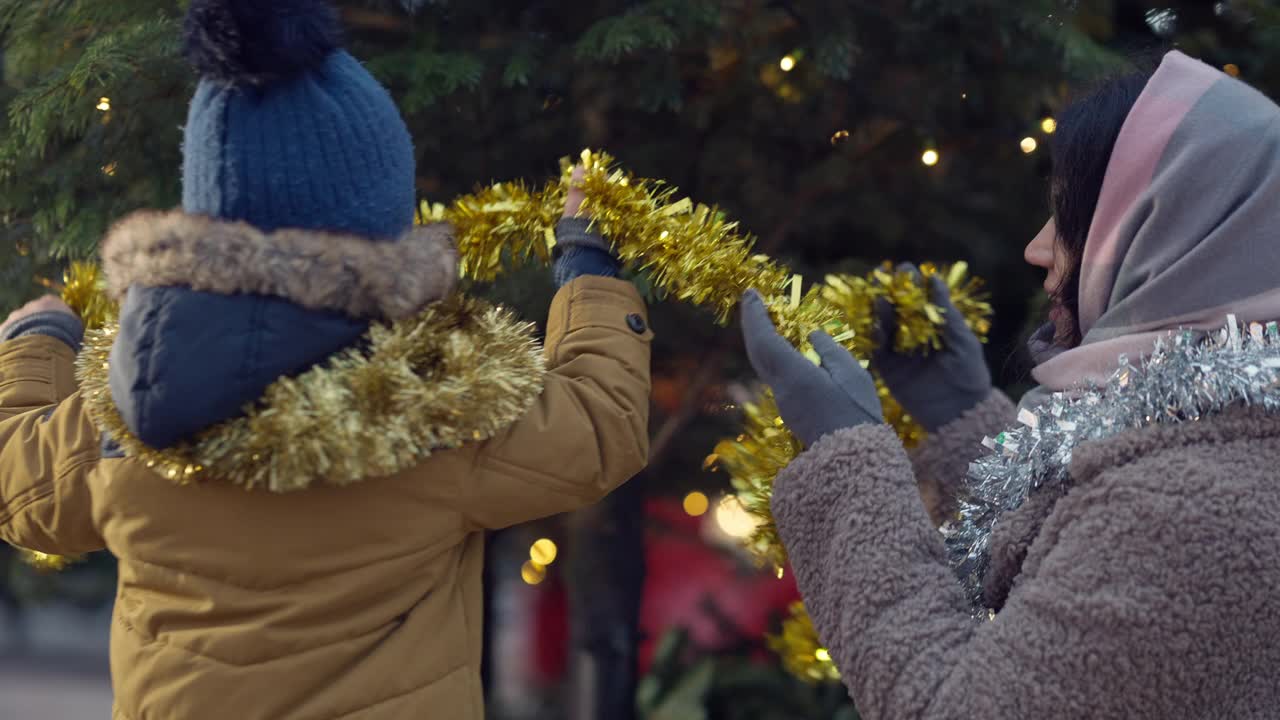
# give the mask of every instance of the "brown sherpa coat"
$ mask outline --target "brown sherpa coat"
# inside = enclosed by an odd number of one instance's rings
[[[991,621],[973,620],[916,488],[916,476],[926,485],[961,476],[980,451],[979,439],[1006,427],[1014,417],[1010,401],[997,395],[938,433],[911,459],[885,426],[860,426],[827,436],[794,462],[778,479],[772,506],[808,607],[863,717],[873,720],[922,718],[1259,719],[1280,717],[1280,418],[1242,407],[1194,423],[1138,429],[1077,448],[1070,469],[1074,485],[1064,494],[1036,494],[997,525],[986,591],[988,603],[1001,609]]]

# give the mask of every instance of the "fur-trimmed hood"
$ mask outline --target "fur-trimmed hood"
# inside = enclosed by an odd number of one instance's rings
[[[110,354],[110,390],[125,425],[142,442],[154,448],[168,448],[215,424],[238,415],[280,377],[293,377],[332,355],[361,342],[371,323],[408,319],[456,290],[457,256],[446,225],[415,228],[397,241],[386,242],[346,235],[293,229],[264,233],[248,225],[177,212],[140,212],[119,222],[104,239],[102,254],[109,292],[122,300],[119,330]]]
[[[180,212],[143,212],[131,215],[114,226],[102,243],[102,257],[110,295],[119,300],[132,285],[157,286],[178,285],[201,291],[223,294],[243,293],[279,296],[309,309],[337,311],[359,318],[395,320],[405,318],[454,292],[458,281],[458,255],[449,225],[442,223],[416,228],[394,242],[378,242],[354,236],[296,229],[265,233],[245,223],[224,221]]]

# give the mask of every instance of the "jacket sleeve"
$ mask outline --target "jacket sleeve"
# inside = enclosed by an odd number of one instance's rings
[[[34,409],[0,422],[0,540],[19,547],[51,554],[71,555],[102,549],[104,543],[94,525],[88,476],[101,457],[99,434],[86,413],[78,393],[54,406]]]
[[[920,493],[934,526],[939,526],[954,514],[956,507],[955,499],[959,484],[966,474],[968,467],[984,450],[981,442],[985,436],[993,436],[1010,426],[1015,420],[1016,408],[1006,395],[994,389],[987,399],[926,438],[910,455]]]
[[[74,369],[75,352],[65,342],[48,335],[27,335],[0,343],[0,419],[12,417],[34,409],[51,407],[72,394],[76,389]]]
[[[75,387],[73,350],[63,341],[44,335],[29,335],[0,343],[0,540],[24,548],[52,554],[75,554],[100,549],[103,543],[94,526],[87,477],[101,454],[100,435],[86,415]]]
[[[880,425],[843,430],[816,444],[780,475],[772,507],[809,611],[862,716],[868,720],[958,718],[1126,718],[1207,717],[1224,708],[1188,708],[1188,688],[1203,690],[1203,672],[1220,663],[1227,649],[1217,617],[1233,615],[1232,605],[1214,605],[1224,594],[1215,588],[1239,585],[1226,577],[1256,577],[1264,569],[1241,567],[1251,561],[1238,548],[1258,543],[1230,512],[1204,511],[1201,505],[1134,481],[1121,470],[1069,495],[1044,528],[1004,609],[990,621],[974,619],[964,607],[960,586],[946,562],[942,543],[914,496],[911,465],[892,431]]]
[[[644,304],[632,283],[609,278],[582,276],[560,290],[553,301],[548,321],[545,349],[549,367],[543,392],[527,415],[494,438],[475,447],[472,472],[459,492],[462,512],[478,527],[500,528],[590,505],[641,471],[648,461],[651,333]]]

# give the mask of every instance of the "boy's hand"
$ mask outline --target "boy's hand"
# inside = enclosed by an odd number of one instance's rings
[[[78,349],[83,337],[83,326],[79,317],[59,297],[48,295],[32,301],[12,312],[0,327],[0,341],[33,334],[50,336],[61,340],[74,349]]]
[[[41,313],[63,313],[72,317],[77,317],[70,307],[58,297],[50,294],[29,302],[10,313],[5,322],[0,325],[0,338],[14,325],[25,318]]]
[[[585,170],[580,164],[574,168],[563,216],[556,229],[556,258],[553,273],[557,286],[562,287],[578,277],[585,275],[618,277],[620,265],[610,243],[592,227],[590,215],[579,215],[586,196],[580,186]]]
[[[581,185],[585,172],[583,165],[577,165],[574,169],[571,178],[569,191],[567,195],[563,217],[570,218],[577,216],[585,199],[585,195],[581,187]]]

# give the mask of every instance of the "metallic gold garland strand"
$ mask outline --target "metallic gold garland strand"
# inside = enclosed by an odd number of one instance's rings
[[[81,318],[86,330],[96,330],[113,321],[118,312],[118,308],[114,302],[110,300],[105,291],[105,282],[100,267],[93,263],[75,261],[64,274],[64,282],[61,292],[62,300]]]
[[[790,617],[783,621],[780,634],[766,636],[766,643],[781,659],[785,669],[801,679],[815,683],[839,681],[840,675],[827,649],[822,646],[807,610],[802,602],[796,602],[789,607]]]
[[[41,552],[18,548],[19,554],[23,562],[40,572],[52,573],[62,571],[71,565],[83,561],[84,555],[68,556],[49,554]]]
[[[526,413],[542,393],[546,362],[531,325],[517,320],[510,312],[462,294],[427,307],[416,316],[390,324],[375,324],[366,336],[368,345],[348,348],[295,377],[278,379],[249,412],[225,421],[176,446],[160,450],[148,447],[132,434],[111,397],[106,363],[117,328],[111,325],[89,334],[76,368],[86,406],[95,424],[109,434],[130,456],[180,485],[213,477],[221,481],[283,493],[305,489],[318,477],[326,484],[343,485],[400,472],[436,452],[491,438]],[[353,425],[349,420],[355,405],[362,421]]]

